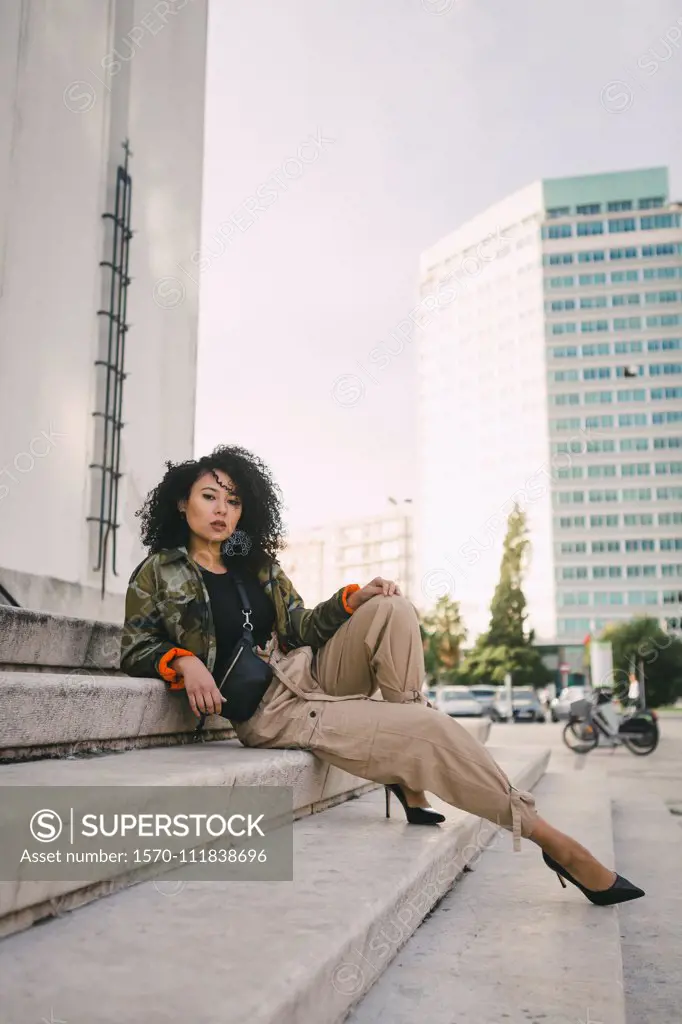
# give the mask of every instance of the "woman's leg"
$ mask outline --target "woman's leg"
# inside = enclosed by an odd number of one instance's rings
[[[360,606],[352,616],[316,654],[314,668],[320,686],[331,695],[364,694],[369,697],[379,689],[384,700],[396,703],[412,702],[423,703],[422,688],[425,673],[422,642],[416,612],[408,600],[400,596],[377,596]]]
[[[573,875],[581,884],[590,889],[597,890],[605,889],[611,886],[615,879],[615,873],[604,866],[584,847],[571,837],[556,829],[539,816],[531,833],[528,838]]]
[[[421,705],[392,703],[383,701],[316,702],[316,728],[307,745],[318,757],[358,776],[384,784],[396,782],[415,791],[427,790],[451,805],[491,821],[514,834],[516,848],[521,837],[528,838],[551,856],[585,886],[596,890],[609,888],[616,876],[575,840],[556,829],[538,815],[532,794],[515,789],[506,775],[484,747],[459,724],[448,716]]]
[[[383,700],[394,703],[426,703],[421,690],[425,673],[422,642],[415,610],[408,600],[400,596],[377,596],[359,607],[352,616],[318,652],[315,661],[315,672],[320,686],[331,695],[364,694],[369,697],[379,689]],[[429,807],[424,791],[414,790],[403,783],[403,790],[409,806]]]

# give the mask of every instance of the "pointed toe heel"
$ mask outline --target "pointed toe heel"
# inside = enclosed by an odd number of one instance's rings
[[[404,809],[407,821],[411,824],[424,825],[436,825],[446,821],[445,816],[429,808],[412,807],[408,804],[401,786],[397,784],[385,785],[386,809],[386,817],[390,819],[390,797],[392,793],[396,796]]]
[[[627,879],[616,873],[616,878],[610,887],[604,890],[591,890],[581,884],[564,868],[547,854],[543,852],[543,860],[550,869],[556,873],[563,887],[566,888],[565,879],[579,889],[593,905],[609,906],[631,901],[643,897],[646,893]]]

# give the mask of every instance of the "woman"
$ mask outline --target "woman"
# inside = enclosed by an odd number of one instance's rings
[[[132,574],[127,596],[121,658],[122,671],[135,676],[160,676],[174,689],[184,689],[194,715],[220,714],[224,700],[215,680],[222,680],[231,654],[242,633],[242,604],[232,578],[237,571],[252,607],[253,636],[261,657],[271,663],[274,675],[258,707],[248,720],[232,724],[245,747],[299,747],[353,774],[386,785],[387,807],[390,791],[398,797],[411,824],[436,824],[445,819],[428,807],[425,790],[459,808],[492,821],[513,832],[515,850],[524,836],[541,847],[546,864],[581,889],[592,902],[604,905],[637,898],[645,893],[604,866],[576,841],[555,829],[537,814],[532,795],[515,789],[484,747],[450,717],[432,708],[422,697],[423,653],[417,615],[396,584],[379,576],[366,585],[351,584],[309,611],[275,559],[282,542],[281,495],[264,463],[242,448],[222,446],[200,460],[171,465],[140,511],[143,541],[150,554]]]

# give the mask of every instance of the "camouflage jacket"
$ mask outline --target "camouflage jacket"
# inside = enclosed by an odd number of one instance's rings
[[[122,671],[131,676],[160,676],[175,688],[176,674],[167,664],[179,650],[193,652],[212,672],[216,661],[216,637],[209,596],[199,568],[189,557],[186,547],[177,547],[151,555],[133,572],[127,591],[120,663]],[[304,646],[319,649],[351,615],[346,598],[358,585],[349,585],[312,609],[306,609],[301,598],[278,563],[272,562],[259,572],[258,578],[275,607],[275,630],[280,648],[284,651]]]

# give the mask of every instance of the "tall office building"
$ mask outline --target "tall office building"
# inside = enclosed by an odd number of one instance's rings
[[[571,642],[614,621],[647,614],[678,632],[682,622],[682,204],[670,201],[667,169],[653,169],[538,181],[496,204],[424,253],[421,263],[421,304],[415,332],[419,365],[421,490],[418,521],[419,599],[424,606],[446,591],[461,601],[464,617],[474,635],[486,627],[490,600],[497,580],[507,516],[516,501],[526,509],[533,552],[525,587],[531,621],[540,639]]]

